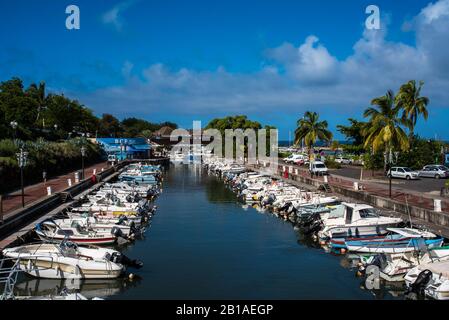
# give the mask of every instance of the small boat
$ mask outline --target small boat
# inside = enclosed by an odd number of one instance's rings
[[[318,236],[323,240],[352,238],[354,237],[358,238],[370,236],[380,236],[388,233],[387,228],[396,227],[403,222],[401,218],[388,217],[380,215],[376,209],[369,205],[342,202],[344,209],[344,213],[342,217],[330,218],[322,221],[323,226],[322,230],[318,232]]]
[[[71,242],[64,241],[60,244],[50,243],[42,243],[4,249],[2,254],[6,257],[18,260],[20,269],[32,276],[40,278],[59,279],[77,278],[78,279],[107,279],[119,277],[125,271],[125,266],[121,261],[124,257],[116,250],[94,247],[81,247]]]
[[[388,234],[384,236],[379,236],[360,238],[346,238],[342,247],[342,240],[331,239],[331,245],[334,249],[335,247],[346,248],[349,252],[362,253],[400,253],[416,251],[420,247],[425,245],[428,249],[441,247],[444,240],[442,237],[439,237],[433,233],[427,231],[409,228],[387,228]]]
[[[87,217],[85,218],[79,218],[59,219],[51,220],[56,224],[62,229],[73,228],[103,233],[109,234],[113,234],[129,240],[133,240],[137,236],[145,230],[137,227],[132,223],[130,225],[118,224],[111,224],[105,223],[94,217]]]
[[[107,245],[114,244],[117,240],[118,235],[120,235],[119,228],[114,229],[110,232],[101,232],[87,229],[78,224],[75,226],[66,226],[62,227],[60,226],[52,220],[46,220],[36,225],[35,230],[36,233],[41,240],[48,241],[53,241],[60,242],[64,240],[69,240],[76,243],[84,244]]]
[[[449,300],[449,261],[438,261],[419,265],[410,270],[404,277],[407,287],[412,291],[423,294],[431,298],[438,300]]]

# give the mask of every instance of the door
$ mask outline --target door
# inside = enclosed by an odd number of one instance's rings
[[[404,178],[406,177],[406,173],[404,169],[400,168],[398,168],[397,171],[397,177],[400,178]]]
[[[432,173],[431,169],[432,168],[428,167],[426,168],[421,171],[421,175],[424,177],[430,177]]]

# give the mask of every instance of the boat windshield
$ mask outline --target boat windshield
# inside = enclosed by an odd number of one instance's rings
[[[361,218],[378,218],[379,216],[379,215],[376,210],[377,209],[371,208],[367,208],[365,209],[361,209],[359,212]]]

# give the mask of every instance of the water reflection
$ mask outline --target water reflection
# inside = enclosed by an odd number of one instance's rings
[[[84,280],[74,279],[61,280],[57,279],[40,279],[24,276],[21,280],[16,283],[14,291],[16,296],[37,296],[58,295],[63,289],[67,289],[70,292],[75,292],[82,293],[85,297],[90,298],[98,297],[105,298],[122,293],[134,287],[138,286],[142,278],[134,276],[132,280],[128,278],[108,279],[95,280],[95,279]]]

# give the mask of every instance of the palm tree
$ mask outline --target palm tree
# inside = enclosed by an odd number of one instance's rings
[[[39,119],[42,111],[45,108],[47,100],[46,91],[46,86],[45,82],[41,81],[38,87],[35,83],[30,85],[30,86],[35,93],[35,96],[37,100],[38,104],[38,110],[36,119],[36,123]]]
[[[328,125],[327,121],[319,121],[319,115],[315,112],[307,111],[302,118],[297,121],[297,128],[295,131],[295,144],[299,144],[303,139],[308,149],[309,157],[310,159],[311,150],[314,145],[318,139],[324,141],[331,141],[333,136],[331,132],[328,129]]]
[[[429,98],[420,96],[420,92],[424,83],[423,81],[420,81],[418,87],[415,80],[412,80],[401,86],[398,94],[396,98],[396,102],[403,110],[403,117],[410,120],[410,137],[413,137],[414,132],[414,128],[416,125],[418,117],[422,115],[426,121],[428,117],[428,111],[426,107],[429,103]]]
[[[383,149],[387,152],[391,152],[392,150],[405,151],[409,149],[409,141],[403,127],[410,127],[410,120],[402,118],[398,114],[401,109],[400,105],[395,104],[395,97],[393,92],[389,90],[386,95],[372,100],[371,105],[376,106],[367,108],[364,113],[365,118],[370,118],[369,123],[365,130],[365,140],[364,147],[367,149],[372,147],[373,153]]]

